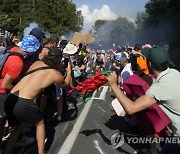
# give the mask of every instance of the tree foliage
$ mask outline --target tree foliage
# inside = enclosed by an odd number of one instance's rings
[[[145,8],[145,12],[146,16],[145,16],[139,14],[136,19],[137,29],[138,27],[137,31],[136,40],[137,40],[141,43],[150,43],[158,45],[167,44],[169,44],[171,49],[170,54],[177,65],[179,60],[176,55],[180,55],[180,29],[179,31],[180,23],[180,1],[178,0],[150,0],[146,3]]]
[[[93,28],[92,26],[93,30],[93,33],[95,36],[101,27],[102,26],[108,21],[104,20],[98,19],[100,20],[95,21]]]
[[[145,40],[153,44],[174,44],[177,40],[179,43],[179,39],[178,39],[180,35],[179,31],[180,23],[180,1],[178,0],[148,0],[150,1],[146,3],[145,8],[145,16],[142,15],[144,14],[138,14],[136,20],[137,27],[138,33],[140,35],[137,35],[138,39],[142,41],[143,44]]]
[[[35,22],[39,24],[44,30],[54,34],[62,34],[70,30],[73,31],[79,31],[82,29],[83,23],[83,19],[81,15],[81,12],[76,10],[76,6],[71,1],[67,0],[13,0],[3,0],[0,4],[0,14],[1,14],[0,18],[2,18],[2,15],[6,17],[7,18],[3,18],[3,22],[4,23],[0,22],[0,27],[15,33],[20,32],[18,31],[23,32],[24,28],[28,26],[30,23]]]

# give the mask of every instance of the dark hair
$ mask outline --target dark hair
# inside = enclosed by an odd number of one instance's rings
[[[142,49],[142,45],[140,44],[135,44],[134,49],[135,51],[140,50]]]
[[[80,49],[84,46],[83,45],[82,43],[79,43],[79,47]]]
[[[58,43],[59,42],[59,38],[56,36],[51,36],[49,40],[49,43]]]
[[[130,53],[132,52],[132,48],[127,48],[127,52],[131,52]]]
[[[48,55],[44,56],[44,58],[42,60],[44,63],[53,68],[58,69],[60,68],[61,64],[62,55],[62,51],[61,50],[57,48],[52,48],[54,49],[49,50]]]
[[[60,44],[60,48],[63,49],[65,48],[68,43],[68,41],[66,40],[61,40]]]

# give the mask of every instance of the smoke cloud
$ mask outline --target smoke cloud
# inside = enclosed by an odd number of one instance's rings
[[[39,23],[33,22],[31,23],[30,23],[28,27],[25,28],[23,32],[24,32],[24,36],[28,35],[33,28],[40,28],[38,24]]]
[[[117,19],[117,15],[111,11],[108,5],[103,5],[101,9],[100,10],[96,9],[95,9],[91,12],[90,13],[89,6],[85,5],[82,5],[81,8],[77,9],[80,10],[82,13],[83,18],[84,16],[84,22],[87,23],[93,23],[97,20],[99,19],[106,20],[115,20]]]
[[[108,5],[103,5],[101,9],[95,9],[91,12],[89,8],[90,7],[86,5],[82,5],[81,7],[76,10],[82,11],[81,12],[84,19],[84,23],[83,32],[87,32],[86,33],[91,29],[95,22],[96,21],[99,19],[104,20],[115,20],[119,17],[116,14],[111,11]]]

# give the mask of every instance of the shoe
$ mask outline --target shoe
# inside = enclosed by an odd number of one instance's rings
[[[14,146],[15,147],[20,147],[25,146],[31,144],[36,140],[32,137],[23,136],[23,138],[22,139],[17,141]]]
[[[2,142],[3,142],[7,141],[11,134],[13,130],[13,128],[9,127],[6,129],[5,130],[3,135]]]

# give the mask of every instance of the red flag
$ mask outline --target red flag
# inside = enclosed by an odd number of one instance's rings
[[[100,72],[98,72],[95,74],[96,75],[89,78],[82,82],[79,82],[77,86],[68,92],[71,93],[72,93],[76,91],[81,91],[84,96],[87,92],[90,93],[94,92],[94,91],[103,85],[108,81],[105,75],[104,75]]]

